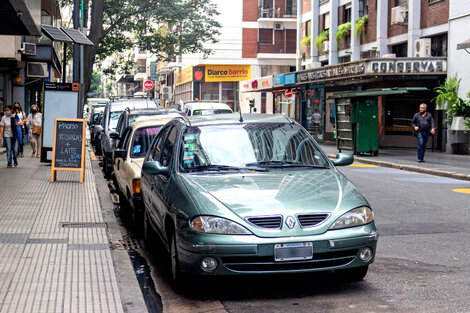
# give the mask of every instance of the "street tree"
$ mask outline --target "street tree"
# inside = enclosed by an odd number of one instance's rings
[[[84,0],[84,16],[88,16],[85,25],[89,30],[88,38],[93,42],[94,46],[85,46],[84,53],[84,71],[85,94],[89,91],[92,79],[93,65],[97,62],[101,62],[113,54],[120,54],[134,47],[153,53],[160,60],[171,56],[189,53],[202,53],[205,57],[212,52],[207,46],[217,41],[220,25],[216,19],[218,13],[216,5],[210,0]],[[120,67],[129,70],[133,63],[122,54],[118,61]],[[108,74],[117,69],[114,63],[104,71]],[[73,5],[73,0],[62,0],[61,5]]]

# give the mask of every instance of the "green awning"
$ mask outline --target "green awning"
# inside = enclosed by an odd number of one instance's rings
[[[353,91],[349,91],[337,92],[333,93],[333,98],[345,98],[360,97],[375,96],[379,96],[397,94],[404,94],[408,93],[412,91],[425,91],[430,90],[426,87],[410,87],[406,88],[391,88],[377,89],[369,90]]]

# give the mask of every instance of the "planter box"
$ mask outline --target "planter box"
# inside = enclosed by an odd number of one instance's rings
[[[465,125],[465,122],[468,122],[470,119],[468,118],[466,119],[462,117],[454,117],[452,120],[451,130],[454,131],[470,131],[470,128]]]

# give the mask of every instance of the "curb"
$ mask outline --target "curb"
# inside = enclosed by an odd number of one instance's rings
[[[461,180],[470,181],[470,175],[460,174],[458,173],[439,170],[427,168],[411,165],[392,163],[393,162],[379,161],[371,160],[358,157],[357,159],[355,156],[354,160],[361,163],[375,165],[397,169],[402,170],[427,174],[443,177]],[[335,158],[337,154],[328,154],[328,158]]]

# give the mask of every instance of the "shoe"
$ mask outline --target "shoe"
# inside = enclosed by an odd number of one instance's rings
[[[35,157],[35,153],[33,152],[31,155],[31,157]]]
[[[18,166],[18,162],[16,161],[14,161],[14,165],[15,167]]]
[[[426,162],[422,159],[419,159],[418,161],[419,163],[423,163]]]
[[[12,166],[13,165],[9,164],[8,163],[7,168],[12,168]]]
[[[22,154],[21,152],[20,157],[22,157],[23,159],[24,155],[23,152]]]
[[[40,158],[40,155],[36,155],[36,158]]]

